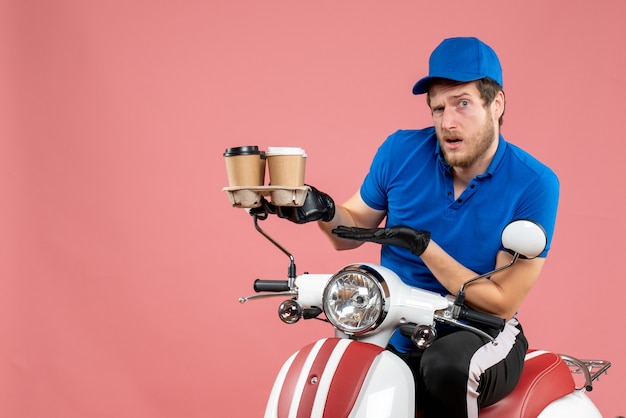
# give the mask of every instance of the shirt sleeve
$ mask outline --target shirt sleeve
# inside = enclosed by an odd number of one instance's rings
[[[367,205],[376,210],[387,210],[387,187],[386,187],[389,170],[388,162],[390,159],[393,137],[391,134],[379,147],[373,159],[368,173],[364,179],[360,189],[361,197]]]
[[[520,203],[516,218],[521,219],[530,219],[540,224],[546,233],[547,237],[547,242],[545,250],[538,257],[546,257],[550,247],[554,232],[560,191],[560,187],[558,178],[555,173],[550,170],[546,170],[537,180],[529,183],[528,189]]]

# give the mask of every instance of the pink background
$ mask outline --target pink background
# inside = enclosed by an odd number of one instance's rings
[[[254,231],[251,218],[241,209],[231,208],[225,193],[226,177],[222,153],[227,146],[301,146],[308,152],[307,181],[341,201],[356,191],[378,145],[395,129],[427,126],[431,121],[423,98],[411,95],[411,84],[426,72],[429,53],[445,36],[476,35],[492,45],[502,58],[508,103],[503,134],[554,168],[563,185],[554,246],[540,280],[520,311],[531,345],[576,356],[612,359],[613,367],[590,395],[608,417],[626,413],[623,321],[625,209],[624,140],[620,131],[626,92],[623,1],[520,2],[323,1],[161,1],[3,0],[0,4],[0,115],[0,192],[0,417],[259,417],[277,370],[288,355],[306,342],[331,334],[331,329],[318,322],[284,326],[275,315],[279,299],[239,305],[236,298],[250,293],[254,278],[283,279],[288,259]],[[314,225],[300,226],[272,218],[263,225],[296,256],[299,272],[332,272],[353,261],[377,261],[378,249],[371,244],[352,252],[335,253]]]

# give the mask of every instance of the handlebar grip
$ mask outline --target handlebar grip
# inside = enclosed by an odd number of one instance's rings
[[[266,280],[256,279],[253,287],[255,292],[260,292],[264,291],[269,292],[275,292],[288,291],[290,290],[289,286],[288,281],[284,280]]]
[[[506,320],[500,317],[486,313],[478,311],[473,310],[463,306],[460,311],[459,315],[459,319],[463,319],[477,324],[481,324],[486,326],[490,328],[498,329],[501,331],[505,328]]]

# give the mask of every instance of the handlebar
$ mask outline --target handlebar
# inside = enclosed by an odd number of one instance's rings
[[[289,291],[290,289],[289,284],[287,280],[266,280],[256,279],[253,287],[255,292],[276,292]]]
[[[493,329],[497,329],[501,331],[505,328],[506,320],[500,317],[483,312],[477,311],[469,308],[465,306],[460,306],[458,313],[458,320],[465,320],[472,323],[477,324],[483,325]]]

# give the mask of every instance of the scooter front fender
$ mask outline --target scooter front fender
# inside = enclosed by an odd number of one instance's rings
[[[304,347],[294,354],[285,362],[278,375],[272,389],[265,413],[265,418],[336,417],[359,417],[394,418],[415,417],[415,396],[414,381],[410,370],[404,362],[394,354],[376,345],[347,339],[329,338],[317,341]]]

